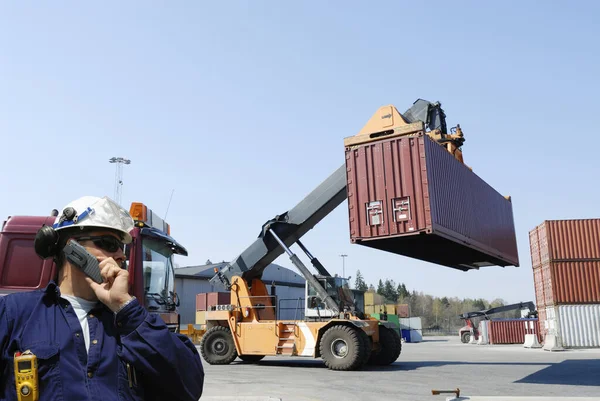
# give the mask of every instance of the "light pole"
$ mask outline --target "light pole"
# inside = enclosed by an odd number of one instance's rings
[[[123,168],[124,164],[128,165],[132,162],[130,160],[122,157],[113,157],[108,161],[111,163],[116,164],[115,181],[115,190],[114,199],[117,204],[121,205],[121,199],[123,180],[122,182]]]
[[[342,277],[345,278],[345,258],[349,255],[345,254],[340,254],[342,255],[338,255],[342,258],[343,264],[343,270]]]

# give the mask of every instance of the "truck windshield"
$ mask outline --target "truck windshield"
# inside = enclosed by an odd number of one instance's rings
[[[172,253],[171,248],[161,241],[152,238],[144,237],[142,242],[143,248],[143,262],[142,260],[144,283],[144,290],[147,302],[154,309],[173,309],[174,305],[172,299],[174,288]]]

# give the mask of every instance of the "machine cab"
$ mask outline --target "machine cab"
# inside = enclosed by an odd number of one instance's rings
[[[143,294],[144,304],[151,312],[159,313],[168,326],[176,328],[178,318],[177,307],[179,303],[174,284],[174,254],[187,256],[187,250],[170,236],[170,226],[143,203],[132,203],[130,213],[135,222],[135,233],[136,241],[127,250],[128,261],[133,265],[127,267],[133,271],[141,270],[140,279],[135,284],[137,294]]]
[[[328,294],[340,307],[340,311],[353,309],[355,304],[352,292],[349,285],[349,279],[337,276],[329,276],[315,275],[315,277]],[[325,303],[318,296],[317,292],[307,281],[305,288],[305,318],[330,318],[336,316],[334,312],[326,307]]]

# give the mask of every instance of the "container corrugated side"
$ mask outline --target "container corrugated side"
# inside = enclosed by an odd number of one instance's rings
[[[505,320],[490,320],[488,328],[489,344],[524,344],[525,334],[536,334],[539,341],[543,340],[541,338],[538,319],[509,319]]]
[[[553,283],[552,287],[554,291],[553,300],[555,305],[566,304],[575,304],[600,303],[600,261],[591,261],[589,262],[559,262],[551,263],[552,279]]]
[[[207,293],[200,293],[196,295],[196,311],[206,311],[207,309]]]
[[[426,188],[425,156],[417,138],[404,137],[369,143],[347,152],[348,197],[350,220],[350,229],[351,239],[368,239],[408,233],[416,233],[430,228],[429,201],[427,195],[423,192]],[[407,210],[390,210],[390,205],[395,199],[410,202],[398,208]]]
[[[545,306],[546,302],[544,292],[544,283],[543,278],[542,269],[533,269],[534,284],[536,303],[537,308],[539,309]]]
[[[348,148],[346,154],[351,242],[382,250],[463,270],[495,265],[506,266],[519,264],[511,202],[505,198],[428,136],[421,134],[409,137],[397,137]]]
[[[577,348],[600,347],[600,304],[593,304],[589,305],[562,305],[555,308],[556,312],[555,315],[558,322],[558,330],[562,346],[568,348]]]
[[[492,187],[430,138],[426,136],[423,140],[427,157],[427,175],[431,208],[431,218],[434,231],[443,231],[456,240],[468,242],[469,246],[499,258],[511,265],[518,266],[518,254],[513,214],[512,203],[499,193]]]
[[[534,270],[534,282],[536,286],[536,297],[542,290],[538,291],[537,272],[542,271],[542,286],[545,303],[538,306],[548,306],[566,304],[575,304],[600,303],[600,261],[591,261],[587,262],[552,262],[542,265],[541,269]]]
[[[548,220],[543,223],[546,227],[546,231],[549,257],[549,261],[565,261],[588,260],[593,259],[600,260],[600,219],[581,219],[577,220]]]
[[[551,268],[551,264],[547,263],[547,264],[542,265],[541,269],[542,273],[543,287],[545,306],[554,305],[553,277]]]
[[[532,266],[534,269],[541,266],[540,247],[538,229],[537,227],[530,231],[529,235],[530,245],[530,251]]]

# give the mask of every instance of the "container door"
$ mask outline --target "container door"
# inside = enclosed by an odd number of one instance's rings
[[[426,228],[426,209],[424,195],[426,189],[426,175],[424,157],[418,138],[405,137],[383,143],[383,160],[385,176],[386,194],[388,212],[390,217],[389,228],[390,235],[396,235],[414,232]]]

